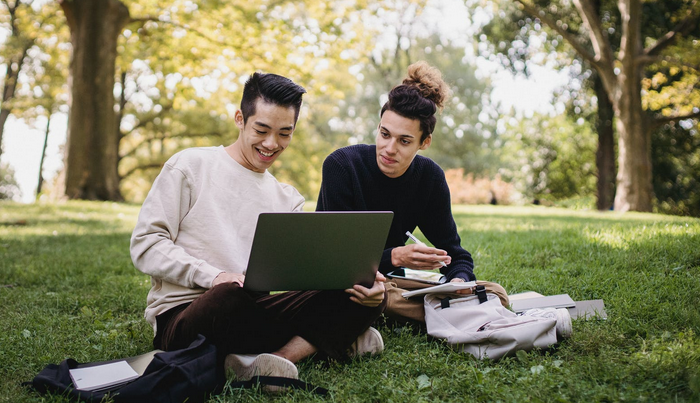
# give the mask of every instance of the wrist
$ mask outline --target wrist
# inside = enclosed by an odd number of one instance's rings
[[[396,267],[400,267],[401,265],[397,256],[398,247],[396,247],[391,250],[391,262],[392,266]]]

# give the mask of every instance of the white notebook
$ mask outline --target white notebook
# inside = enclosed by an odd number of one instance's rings
[[[140,376],[125,360],[89,367],[76,368],[69,370],[74,385],[76,389],[91,391],[98,391],[126,383]]]

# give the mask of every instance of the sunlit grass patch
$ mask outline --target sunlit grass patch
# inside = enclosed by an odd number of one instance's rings
[[[700,401],[700,219],[644,214],[623,214],[542,207],[453,206],[463,246],[474,255],[476,277],[501,283],[511,293],[531,290],[546,294],[567,293],[577,300],[604,299],[609,318],[604,321],[575,321],[573,337],[550,351],[523,352],[496,362],[480,361],[456,351],[442,341],[433,340],[416,328],[392,324],[378,326],[387,347],[382,355],[358,358],[347,363],[306,361],[299,364],[301,379],[330,390],[327,399],[300,390],[273,396],[254,390],[227,389],[212,402],[259,401],[417,402],[422,401],[535,402]],[[71,202],[57,205],[27,205],[0,203],[0,296],[3,312],[0,318],[0,402],[40,402],[43,398],[20,387],[46,365],[71,357],[83,362],[133,356],[151,349],[152,330],[142,317],[150,279],[133,268],[129,254],[129,239],[140,207],[117,203]],[[67,402],[62,397],[42,401]]]

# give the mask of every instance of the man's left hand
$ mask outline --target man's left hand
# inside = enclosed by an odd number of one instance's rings
[[[353,288],[346,289],[345,292],[351,295],[350,299],[354,302],[367,307],[375,307],[381,304],[384,299],[385,291],[384,283],[387,279],[379,272],[377,272],[373,286],[368,288],[358,284],[354,285]]]

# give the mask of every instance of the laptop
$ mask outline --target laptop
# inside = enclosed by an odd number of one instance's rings
[[[286,212],[260,213],[258,220],[244,282],[244,288],[254,291],[284,291],[348,289],[355,284],[372,285],[380,262],[393,216],[393,211],[354,212]]]

